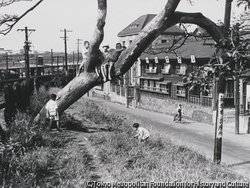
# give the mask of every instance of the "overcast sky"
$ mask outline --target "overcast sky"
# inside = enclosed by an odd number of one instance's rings
[[[0,48],[4,48],[6,50],[13,50],[15,54],[17,52],[23,48],[25,33],[17,30],[18,29],[24,29],[26,25],[30,29],[35,29],[35,32],[30,33],[29,38],[32,43],[31,46],[31,50],[35,50],[39,52],[49,51],[52,49],[56,52],[64,52],[64,42],[62,38],[65,34],[60,31],[66,29],[73,32],[67,32],[68,38],[68,52],[77,51],[77,39],[87,40],[91,39],[96,22],[97,14],[97,0],[44,0],[38,7],[27,15],[20,21],[15,26],[11,32],[5,36],[0,35]],[[105,34],[103,43],[108,43],[111,47],[114,46],[117,41],[117,34],[128,25],[140,16],[146,14],[158,14],[166,4],[167,0],[108,0],[108,9],[105,28]],[[201,12],[216,23],[224,18],[225,0],[195,0],[192,7],[186,0],[182,0],[177,10],[188,12]],[[37,1],[31,2],[19,2],[7,7],[0,9],[0,14],[9,13],[21,14]],[[232,12],[236,11],[235,5],[232,6]],[[82,42],[79,47],[82,48]]]

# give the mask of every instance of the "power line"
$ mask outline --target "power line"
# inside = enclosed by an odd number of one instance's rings
[[[64,37],[59,37],[64,39],[65,49],[65,61],[66,71],[66,75],[68,75],[68,71],[67,60],[67,32],[71,32],[73,31],[69,30],[63,29],[65,30],[61,30],[59,31],[64,32]]]

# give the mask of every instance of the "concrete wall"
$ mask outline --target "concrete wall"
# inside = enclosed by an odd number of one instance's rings
[[[174,100],[167,96],[163,94],[154,93],[146,92],[141,92],[140,94],[140,98],[139,103],[137,107],[141,108],[142,109],[149,110],[166,114],[173,115],[176,113],[178,105],[182,104],[183,113],[183,117],[201,122],[207,123],[212,125],[213,120],[212,122],[213,117],[212,112],[212,108],[210,107],[206,107],[199,105],[195,104],[191,104],[184,101]]]
[[[182,101],[173,99],[168,96],[164,94],[150,92],[144,91],[139,91],[140,93],[131,101],[129,105],[134,107],[166,114],[174,116],[177,110],[178,104],[182,104],[183,113],[183,117],[189,119],[200,122],[209,123],[207,124],[213,125],[213,116],[212,107],[208,107],[197,104],[193,104],[186,102],[182,99]],[[125,105],[127,104],[127,100],[125,96],[117,95],[116,92],[105,93],[104,91],[94,89],[90,92],[91,96],[100,98]],[[234,115],[235,111],[234,108],[226,109],[225,107],[224,112],[224,123],[234,122]],[[248,132],[248,121],[244,118],[248,118],[243,116],[240,120],[240,133],[244,133]]]

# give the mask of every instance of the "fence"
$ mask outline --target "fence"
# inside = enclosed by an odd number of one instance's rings
[[[202,97],[195,95],[189,95],[188,98],[188,102],[193,104],[197,104],[205,106],[212,106],[212,99],[211,97],[203,96]]]
[[[63,56],[48,57],[48,56],[45,57],[37,55],[30,56],[29,61],[29,69],[27,69],[27,66],[24,60],[24,55],[2,55],[0,58],[0,92],[3,92],[4,85],[9,83],[12,84],[17,81],[21,82],[26,79],[30,78],[34,78],[39,80],[42,82],[49,82],[66,70],[66,67]],[[75,62],[74,58],[68,58],[74,61],[67,64],[67,68],[69,77],[74,77],[79,66],[77,62]]]

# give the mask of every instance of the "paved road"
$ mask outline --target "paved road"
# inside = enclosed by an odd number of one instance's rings
[[[172,138],[180,143],[199,151],[203,153],[209,159],[213,160],[214,146],[214,127],[208,124],[193,121],[184,119],[182,124],[173,122],[173,117],[168,115],[135,108],[127,108],[123,105],[107,101],[97,98],[88,97],[89,101],[90,100],[98,101],[99,104],[116,110],[118,112],[124,112],[130,116],[139,119],[143,119],[143,122],[147,122],[147,125],[155,128],[162,131],[163,135],[165,133]],[[222,163],[225,163],[231,166],[236,170],[241,173],[248,174],[250,178],[250,134],[242,134],[236,135],[234,132],[234,122],[230,123],[226,123],[223,128]]]

